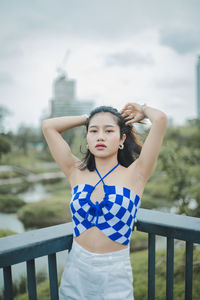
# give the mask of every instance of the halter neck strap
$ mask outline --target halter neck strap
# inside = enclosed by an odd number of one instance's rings
[[[103,182],[103,179],[111,173],[114,169],[118,167],[119,163],[116,164],[118,165],[116,165],[102,177],[101,176],[98,170],[97,169],[96,167],[95,169],[96,171],[100,178],[100,179],[94,187],[95,187],[102,181],[105,186],[104,180]]]

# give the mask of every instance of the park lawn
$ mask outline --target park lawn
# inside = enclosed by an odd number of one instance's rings
[[[148,251],[146,250],[131,253],[131,262],[133,271],[134,283],[134,290],[135,300],[147,300],[148,292],[147,288],[148,272],[147,274],[148,266]],[[185,249],[182,247],[178,248],[175,248],[174,257],[174,299],[179,300],[185,299],[184,292],[185,294]],[[156,275],[155,282],[156,280],[156,285],[155,300],[162,300],[166,298],[166,249],[156,250]],[[200,247],[194,247],[194,252],[193,263],[194,261],[193,270],[193,300],[199,300],[200,290],[199,280],[200,266]]]

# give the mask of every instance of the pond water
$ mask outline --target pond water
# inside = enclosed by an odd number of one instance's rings
[[[48,185],[47,185],[40,183],[34,183],[24,192],[17,195],[21,198],[21,199],[28,203],[35,202],[37,202],[45,198],[46,199],[51,197],[51,193],[47,192],[46,189]],[[17,214],[13,213],[15,214],[0,213],[0,229],[9,229],[15,232],[20,233],[26,231],[22,222],[17,218]]]
[[[28,203],[32,202],[36,202],[40,201],[40,200],[45,198],[46,199],[51,197],[51,193],[47,192],[46,189],[46,185],[39,183],[34,183],[36,184],[32,184],[25,192],[18,194],[19,198],[20,198],[26,202]]]
[[[15,232],[20,233],[24,232],[25,230],[24,226],[22,222],[18,220],[17,215],[18,214],[12,214],[0,213],[0,229],[9,229]]]

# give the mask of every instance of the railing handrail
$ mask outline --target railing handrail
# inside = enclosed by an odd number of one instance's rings
[[[150,232],[159,235],[173,238],[200,244],[200,218],[193,217],[163,212],[153,210],[145,209],[140,208],[137,215],[137,220],[136,227],[139,231]]]
[[[0,268],[11,265],[15,264],[46,255],[54,253],[68,249],[70,249],[72,244],[73,238],[73,231],[72,222],[56,225],[40,229],[37,229],[14,235],[0,238]],[[55,244],[54,241],[58,241]]]
[[[71,247],[73,236],[73,231],[72,222],[67,223],[34,230],[19,234],[2,238],[0,238],[0,268],[22,262],[42,256],[72,248]],[[145,209],[140,208],[137,215],[136,228],[140,231],[154,233],[158,235],[164,236],[200,244],[200,218],[198,218],[180,215]],[[60,242],[57,243],[51,243],[56,240]]]

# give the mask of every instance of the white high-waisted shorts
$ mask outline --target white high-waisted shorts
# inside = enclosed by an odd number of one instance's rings
[[[97,253],[88,251],[79,244],[74,239],[71,250],[68,254],[66,264],[63,272],[59,289],[59,300],[134,300],[133,291],[133,278],[132,269],[130,261],[130,244],[127,248],[117,251],[105,253]]]

